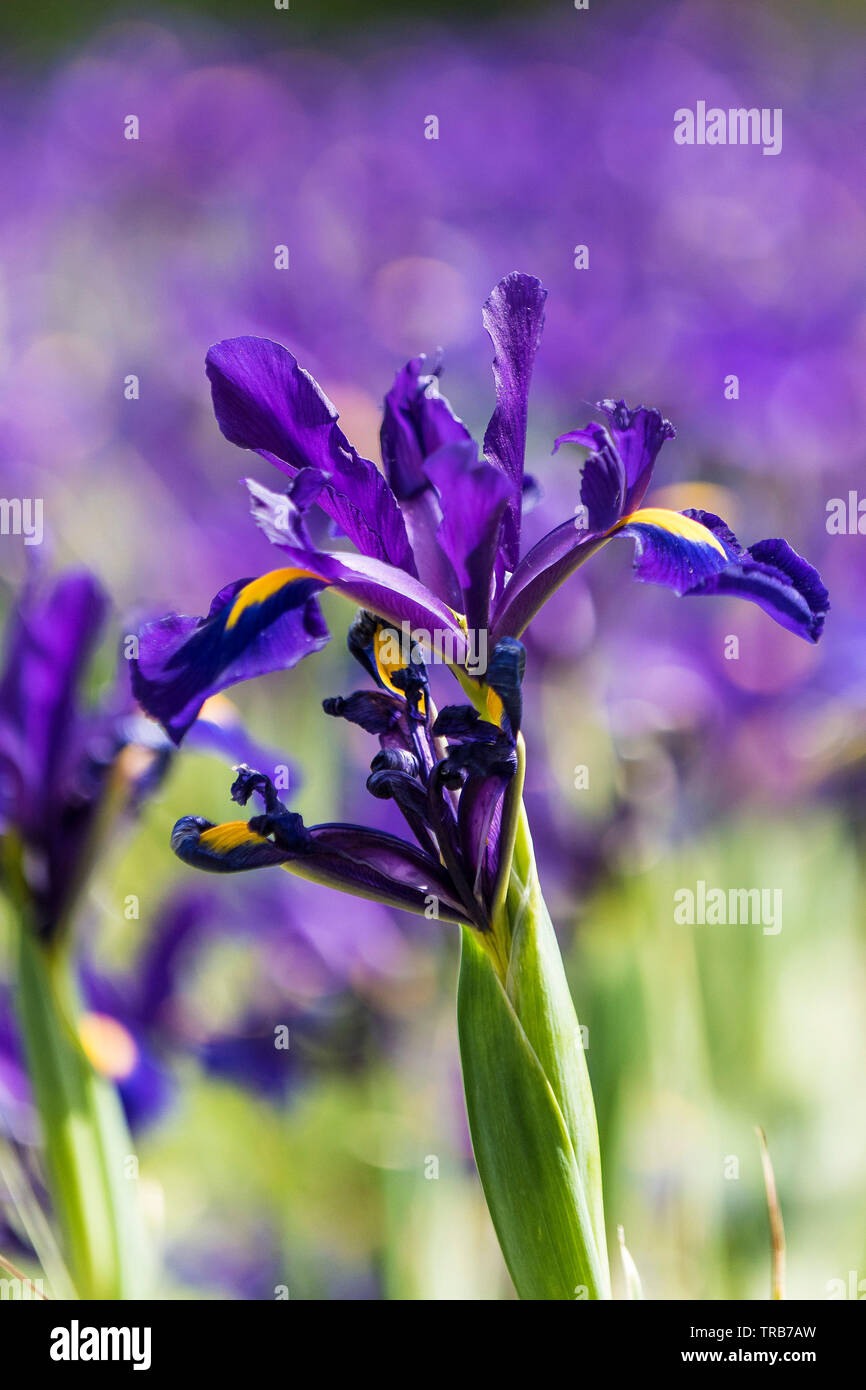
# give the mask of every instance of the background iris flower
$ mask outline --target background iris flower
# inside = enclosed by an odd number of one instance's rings
[[[97,704],[85,700],[81,690],[107,615],[108,601],[94,577],[84,570],[44,581],[35,573],[19,598],[8,628],[0,698],[0,880],[15,921],[17,968],[15,1000],[21,1035],[4,1022],[8,1092],[14,1117],[21,1101],[20,1081],[13,1086],[8,1077],[24,1060],[42,1129],[48,1186],[69,1276],[79,1293],[107,1296],[146,1285],[148,1271],[135,1186],[124,1180],[122,1163],[131,1148],[114,1085],[125,1082],[124,1104],[130,1117],[156,1112],[164,1102],[170,1081],[154,1050],[144,1045],[144,1034],[152,1023],[147,975],[135,991],[112,989],[103,973],[90,967],[83,974],[73,920],[89,875],[109,835],[129,820],[158,788],[175,752],[173,744],[135,710],[123,661],[107,697]],[[199,720],[191,745],[278,763],[249,739],[226,701]]]

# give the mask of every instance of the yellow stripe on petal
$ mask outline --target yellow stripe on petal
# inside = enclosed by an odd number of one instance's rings
[[[393,693],[403,696],[405,694],[392,682],[392,673],[407,666],[407,654],[403,652],[401,638],[395,628],[378,625],[373,640],[373,652],[376,669],[385,687]]]
[[[486,688],[486,697],[485,704],[486,706],[485,717],[490,722],[501,728],[504,709],[503,702],[499,695],[493,688],[488,686]]]
[[[218,855],[226,854],[245,844],[265,843],[267,839],[251,831],[246,821],[240,820],[216,825],[203,832],[199,838],[199,845],[207,848]]]
[[[246,611],[265,602],[283,588],[300,579],[321,577],[310,571],[298,568],[288,567],[269,572],[246,585],[237,595],[226,622],[226,629],[232,629]]]
[[[689,542],[709,546],[713,548],[727,559],[727,552],[718,538],[705,526],[693,518],[685,516],[678,512],[660,508],[646,508],[637,511],[623,518],[612,529],[611,534],[629,525],[641,524],[656,527]]]
[[[411,659],[411,653],[404,650],[404,636],[393,627],[381,624],[377,626],[373,642],[373,653],[376,670],[385,688],[402,699],[406,699],[406,692],[393,682],[392,673],[406,669]],[[418,711],[422,718],[426,717],[426,700],[422,693],[418,703]]]

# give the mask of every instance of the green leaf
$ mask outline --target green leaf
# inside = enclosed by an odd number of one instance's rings
[[[458,999],[458,1024],[466,1101],[477,1166],[502,1251],[519,1296],[524,1299],[565,1300],[608,1297],[606,1261],[599,1254],[574,1145],[551,1083],[479,938],[471,928],[464,928]]]

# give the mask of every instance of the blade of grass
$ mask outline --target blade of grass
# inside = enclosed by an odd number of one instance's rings
[[[640,1277],[635,1263],[626,1245],[623,1225],[618,1225],[617,1232],[628,1300],[642,1300],[644,1296]]]
[[[786,1253],[785,1233],[772,1162],[765,1133],[761,1127],[756,1125],[755,1129],[760,1145],[761,1159],[768,1211],[771,1245],[771,1299],[775,1301],[784,1300],[785,1294]]]

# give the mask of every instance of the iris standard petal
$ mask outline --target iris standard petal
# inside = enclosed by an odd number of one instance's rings
[[[441,516],[438,498],[424,469],[424,461],[446,444],[468,441],[470,437],[465,425],[454,414],[448,402],[438,391],[439,363],[428,369],[426,357],[421,355],[409,361],[396,375],[392,388],[385,397],[383,422],[380,433],[381,450],[386,476],[400,504],[414,556],[419,578],[439,597],[454,608],[460,607],[460,589],[448,558],[439,545],[436,535]]]
[[[542,331],[547,293],[537,278],[512,271],[497,284],[483,307],[482,320],[494,347],[493,371],[496,395],[496,405],[485,434],[483,450],[486,458],[503,472],[515,490],[508,503],[504,520],[501,552],[505,568],[513,572],[518,562],[521,512],[521,502],[527,426],[528,395],[533,366]]]
[[[291,477],[310,466],[326,477],[317,502],[361,551],[415,574],[415,566],[402,515],[389,484],[372,462],[358,455],[337,424],[339,414],[320,388],[286,348],[265,338],[243,337],[223,341],[210,348],[205,362],[217,421],[223,434],[232,443],[258,452]]]
[[[288,669],[330,640],[328,631],[314,596],[326,582],[306,569],[294,567],[273,571],[257,579],[239,581],[219,591],[206,618],[171,615],[144,627],[139,635],[139,656],[132,663],[132,690],[146,712],[159,720],[175,743],[179,743],[207,698],[233,684],[271,671]]]
[[[402,502],[428,489],[429,481],[424,470],[424,461],[446,444],[471,441],[466,425],[453,413],[449,401],[438,392],[439,363],[427,370],[427,359],[423,354],[411,360],[396,375],[393,385],[385,397],[383,421],[380,434],[382,457],[388,480],[395,495]]]
[[[439,542],[452,565],[461,589],[463,610],[468,628],[478,633],[487,628],[492,581],[502,522],[506,508],[516,495],[515,487],[498,468],[478,458],[475,444],[471,441],[445,445],[427,461],[425,468],[441,499],[442,519],[438,529]]]

